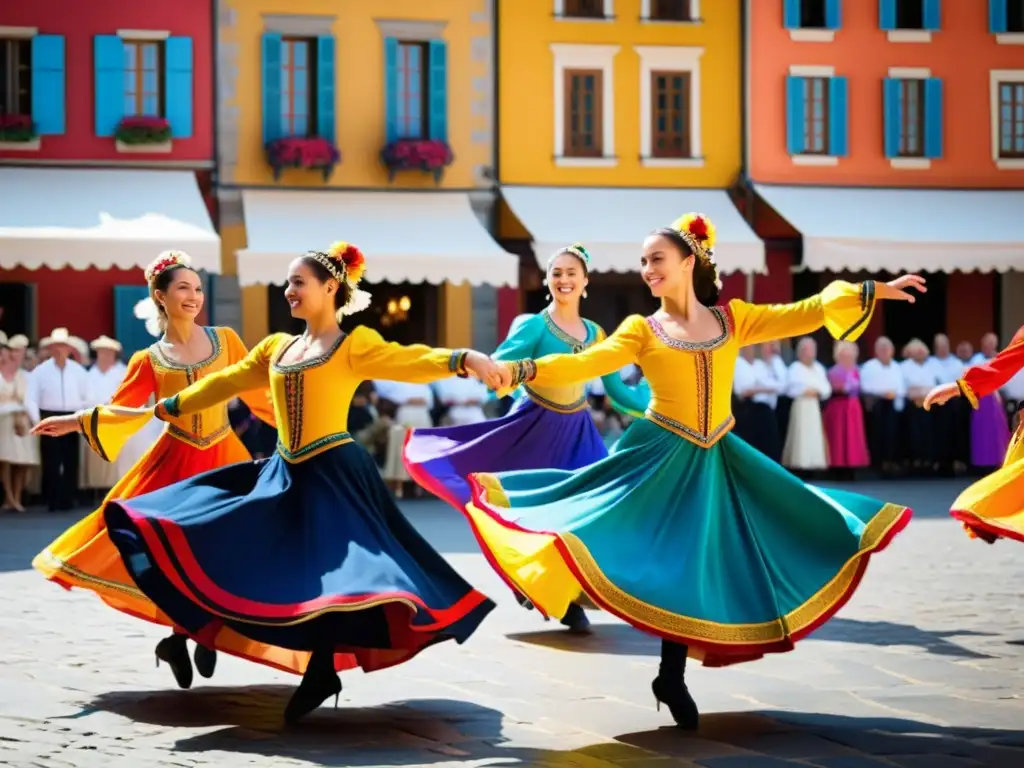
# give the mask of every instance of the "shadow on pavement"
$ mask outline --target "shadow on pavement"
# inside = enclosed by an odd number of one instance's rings
[[[594,623],[592,627],[592,633],[588,635],[573,635],[559,625],[558,629],[513,633],[505,634],[509,640],[525,643],[552,650],[612,655],[658,656],[660,652],[660,639],[644,633],[626,624],[618,623],[600,624]]]
[[[951,637],[994,637],[994,633],[977,632],[968,630],[926,631],[913,626],[884,621],[865,621],[835,617],[806,639],[853,643],[860,645],[887,646],[913,646],[935,655],[969,659],[987,659],[995,657],[970,650],[947,639]]]
[[[669,727],[620,735],[603,743],[565,751],[519,746],[527,742],[542,740],[556,743],[568,733],[553,733],[527,723],[505,720],[501,712],[469,702],[441,699],[410,700],[374,707],[322,708],[296,726],[284,726],[280,715],[293,688],[280,685],[156,692],[131,691],[106,694],[95,699],[76,718],[102,709],[135,721],[170,728],[228,727],[178,740],[173,748],[180,753],[229,752],[308,761],[335,768],[489,760],[488,764],[555,768],[561,766],[646,765],[656,760],[667,768],[678,760],[700,760],[702,765],[733,768],[756,765],[857,766],[953,764],[950,759],[997,768],[1024,765],[1024,731],[949,727],[896,718],[864,718],[786,711],[705,714],[698,733],[685,733]],[[572,728],[570,712],[560,727]],[[890,762],[874,761],[869,757],[881,757]]]

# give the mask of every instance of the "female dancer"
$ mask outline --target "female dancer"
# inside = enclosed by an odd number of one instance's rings
[[[111,502],[105,512],[110,535],[140,589],[202,645],[209,644],[227,628],[249,639],[310,655],[304,676],[284,715],[291,722],[342,690],[336,671],[360,666],[368,672],[405,662],[427,646],[448,639],[465,642],[494,604],[470,587],[404,518],[382,482],[376,465],[347,432],[348,406],[359,383],[368,378],[427,382],[470,372],[492,387],[500,385],[498,366],[482,353],[386,343],[377,332],[362,326],[345,335],[338,326],[342,316],[368,307],[368,295],[357,289],[365,259],[356,247],[341,242],[326,252],[311,251],[290,264],[286,294],[293,316],[306,321],[306,331],[298,338],[276,333],[263,341],[241,362],[203,379],[157,405],[156,416],[174,423],[230,401],[235,395],[270,384],[280,436],[276,455],[267,461],[237,463],[138,497]],[[154,411],[138,409],[127,421],[136,424]]]
[[[138,462],[112,488],[98,509],[63,533],[34,559],[33,566],[50,580],[66,588],[78,587],[94,591],[109,605],[122,612],[169,627],[173,623],[134,585],[108,536],[102,512],[112,499],[131,498],[220,466],[248,460],[250,456],[228,425],[226,405],[217,405],[188,418],[174,419]],[[142,406],[153,395],[167,398],[190,384],[245,358],[247,350],[233,329],[198,326],[195,321],[205,302],[201,281],[184,252],[171,251],[162,254],[144,271],[151,297],[147,322],[149,332],[163,337],[149,348],[133,354],[122,382],[110,400],[113,406]],[[35,427],[34,434],[59,435],[80,431],[94,452],[108,461],[115,461],[127,435],[109,409],[101,406],[72,415],[46,419]],[[194,676],[184,633],[176,632],[156,645],[156,659],[168,663],[179,687],[190,688]],[[219,638],[220,648],[237,655],[264,659],[286,669],[295,669],[302,661],[286,650],[262,647],[235,635]],[[243,394],[251,408],[272,425],[274,419],[267,390]],[[203,677],[212,677],[216,661],[213,646],[195,646],[195,665]]]
[[[499,573],[543,611],[558,617],[581,593],[638,628],[663,637],[660,671],[652,690],[681,727],[696,728],[699,714],[683,680],[688,652],[710,665],[726,665],[792,649],[795,642],[829,618],[855,590],[869,557],[908,522],[911,510],[848,492],[810,487],[732,434],[731,392],[738,347],[777,338],[807,334],[824,325],[834,337],[855,338],[867,325],[877,299],[915,300],[903,288],[925,289],[923,278],[907,275],[889,284],[832,282],[820,295],[789,305],[754,305],[734,299],[725,307],[714,307],[721,286],[713,259],[714,228],[704,216],[691,214],[647,237],[641,259],[642,277],[663,305],[653,317],[629,316],[612,336],[579,355],[557,355],[503,364],[506,386],[527,382],[540,386],[587,380],[635,361],[650,380],[653,398],[645,419],[635,421],[607,458],[576,472],[549,470],[470,475],[474,499],[467,512]]]
[[[585,381],[541,387],[524,385],[511,412],[502,418],[471,425],[411,430],[407,436],[404,457],[410,476],[427,490],[462,511],[472,498],[467,476],[471,473],[551,468],[574,471],[609,455],[589,411]],[[606,337],[599,325],[580,317],[579,309],[588,281],[589,254],[581,244],[574,244],[555,253],[547,263],[547,285],[552,302],[541,314],[521,316],[491,358],[506,361],[557,353],[578,354]],[[649,402],[647,387],[633,388],[624,383],[616,371],[601,377],[607,394],[617,408],[639,417]],[[581,606],[573,602],[561,622],[573,632],[586,632],[590,624]]]
[[[1010,435],[1004,407],[999,392],[994,391],[978,398],[977,404],[971,403],[970,419],[971,425],[970,445],[971,449],[971,464],[976,467],[998,467],[1005,458],[1010,440]],[[981,349],[969,361],[969,365],[983,367],[995,357],[998,347],[998,337],[993,333],[986,333],[981,340]]]
[[[990,543],[1003,536],[1024,542],[1024,493],[1021,488],[1024,477],[1024,418],[1014,432],[1001,468],[970,486],[954,502],[951,512],[953,517],[961,520],[971,537],[979,537]],[[936,404],[940,405],[957,396],[962,396],[976,410],[983,398],[996,392],[1024,367],[1024,326],[1013,337],[1009,346],[985,362],[968,368],[957,382],[938,386],[930,391],[923,402],[926,409]]]

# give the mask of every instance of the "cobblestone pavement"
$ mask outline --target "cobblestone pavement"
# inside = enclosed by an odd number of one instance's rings
[[[793,652],[729,670],[693,668],[689,681],[704,714],[701,731],[693,736],[671,728],[668,713],[655,711],[648,684],[656,671],[657,642],[604,615],[595,615],[596,632],[590,638],[570,638],[516,605],[483,560],[458,514],[433,501],[403,503],[408,514],[464,575],[499,601],[500,607],[464,647],[448,644],[430,650],[410,664],[371,675],[348,674],[339,709],[323,708],[297,727],[283,728],[279,716],[296,678],[223,657],[214,679],[185,692],[175,689],[166,668],[154,668],[152,650],[163,631],[108,610],[87,592],[64,592],[29,569],[29,559],[76,516],[41,514],[0,519],[0,765],[53,767],[160,768],[167,766],[516,766],[770,768],[816,765],[820,768],[1024,766],[1024,545],[1006,542],[991,546],[968,539],[944,513],[962,483],[932,483],[862,484],[856,489],[915,507],[916,520],[871,566],[859,592],[841,614]]]

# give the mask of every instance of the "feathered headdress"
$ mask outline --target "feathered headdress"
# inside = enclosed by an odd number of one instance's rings
[[[340,283],[346,284],[349,289],[349,300],[339,311],[344,315],[351,315],[368,308],[371,302],[371,294],[357,287],[365,272],[365,256],[357,246],[343,241],[339,241],[332,244],[326,252],[310,251],[307,255],[319,263]]]
[[[703,214],[690,212],[680,217],[670,227],[677,230],[697,258],[701,259],[714,268],[716,287],[721,291],[722,285],[717,265],[714,255],[714,248],[716,241],[716,231],[715,227],[709,218]]]

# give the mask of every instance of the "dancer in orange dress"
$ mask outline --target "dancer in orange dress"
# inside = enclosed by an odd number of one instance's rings
[[[75,587],[92,590],[113,608],[142,619],[172,627],[173,623],[134,585],[107,533],[102,512],[110,500],[135,497],[218,467],[250,460],[250,455],[230,427],[225,403],[184,419],[172,419],[159,438],[111,490],[99,508],[66,531],[33,559],[33,566],[52,581],[68,589]],[[223,327],[203,327],[194,322],[204,305],[201,281],[184,252],[172,251],[160,255],[145,271],[149,289],[147,328],[160,340],[133,355],[124,378],[109,405],[43,421],[34,429],[35,434],[58,435],[80,431],[94,451],[110,462],[118,457],[108,446],[124,442],[110,439],[122,431],[115,407],[142,407],[154,397],[160,399],[175,395],[190,384],[244,359],[248,351],[234,330]],[[217,638],[217,648],[291,671],[302,671],[306,661],[302,654],[257,644],[228,632]],[[156,657],[168,663],[180,688],[191,687],[193,672],[184,634],[175,632],[156,646]],[[270,425],[275,424],[268,388],[242,394],[242,398],[255,414]],[[217,658],[214,648],[195,647],[196,667],[204,677],[212,676]],[[140,305],[136,314],[143,318],[148,307]]]
[[[963,491],[951,507],[951,515],[962,522],[970,535],[992,543],[1003,537],[1024,541],[1024,419],[1020,420],[1010,442],[1002,466]],[[963,396],[975,410],[982,398],[996,392],[1024,367],[1024,326],[1017,331],[1009,345],[992,359],[967,369],[958,381],[936,387],[925,398],[924,405],[927,410],[933,405],[940,405],[957,396]]]

